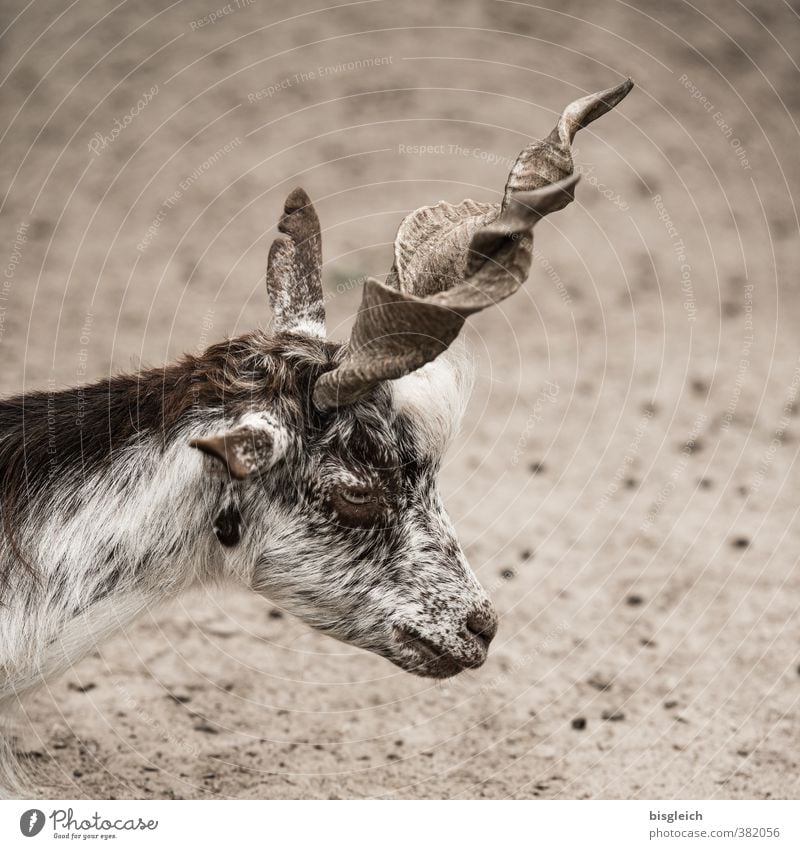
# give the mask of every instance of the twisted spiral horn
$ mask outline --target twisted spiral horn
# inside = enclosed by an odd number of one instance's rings
[[[320,376],[314,386],[314,402],[324,410],[355,402],[383,381],[402,377],[436,358],[453,342],[468,316],[505,299],[520,287],[528,275],[532,259],[533,228],[540,218],[571,203],[577,183],[570,146],[577,131],[616,106],[634,85],[628,80],[619,85],[569,103],[549,137],[532,142],[520,153],[508,177],[502,203],[481,203],[467,199],[457,206],[444,202],[416,210],[402,221],[395,240],[394,263],[385,284],[371,278],[366,282],[344,362]]]

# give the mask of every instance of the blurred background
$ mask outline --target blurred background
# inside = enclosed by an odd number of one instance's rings
[[[269,321],[263,270],[284,196],[298,183],[309,191],[322,219],[329,335],[346,339],[364,277],[388,272],[395,229],[408,210],[444,199],[498,200],[513,158],[530,139],[547,135],[567,102],[632,76],[637,86],[620,107],[577,135],[574,157],[583,176],[575,203],[538,226],[531,280],[514,298],[470,321],[467,334],[478,363],[478,382],[463,430],[442,473],[445,499],[474,568],[501,611],[501,628],[485,668],[442,684],[413,678],[380,659],[317,635],[250,593],[220,590],[150,614],[31,701],[29,759],[41,773],[44,797],[260,798],[461,797],[519,798],[796,797],[800,663],[798,604],[798,217],[798,5],[786,3],[559,2],[549,6],[514,0],[421,3],[236,0],[67,4],[2,0],[0,80],[3,119],[0,200],[0,387],[6,394],[73,384],[169,359]]]

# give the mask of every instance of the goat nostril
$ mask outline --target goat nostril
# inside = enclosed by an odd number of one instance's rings
[[[466,622],[466,630],[483,645],[484,650],[488,650],[488,648],[497,631],[497,625],[496,618],[492,615],[487,614],[481,611],[474,611],[468,615]]]

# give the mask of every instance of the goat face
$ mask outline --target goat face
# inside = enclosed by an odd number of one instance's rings
[[[355,403],[323,411],[311,399],[308,387],[345,357],[347,349],[297,334],[280,334],[270,341],[257,335],[235,349],[244,349],[244,361],[227,359],[225,405],[230,416],[228,428],[191,441],[208,456],[206,472],[216,512],[208,514],[227,564],[226,572],[239,577],[284,609],[326,634],[374,652],[419,675],[445,677],[482,664],[496,629],[496,616],[487,597],[468,566],[438,492],[437,477],[446,448],[459,425],[472,381],[471,362],[459,345],[405,378],[380,385]],[[253,384],[254,363],[264,370],[264,379]]]
[[[483,663],[497,623],[491,603],[470,569],[439,496],[437,478],[446,444],[459,419],[468,385],[464,368],[449,353],[446,357],[352,405],[317,417],[310,411],[311,425],[284,440],[297,446],[257,482],[246,482],[242,506],[242,546],[252,564],[253,587],[314,627],[331,636],[375,652],[416,674],[444,678]]]

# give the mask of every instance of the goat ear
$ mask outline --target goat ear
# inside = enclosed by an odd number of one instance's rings
[[[252,413],[244,417],[239,425],[231,429],[206,437],[192,439],[189,445],[222,462],[231,478],[244,479],[258,473],[264,473],[277,463],[285,454],[289,444],[289,436],[287,432],[272,415],[265,413]]]
[[[306,192],[298,187],[288,195],[278,227],[280,234],[270,249],[267,272],[267,289],[273,314],[273,329],[279,332],[290,332],[319,337],[325,337],[325,311],[321,277],[322,259],[320,225],[314,206]]]

